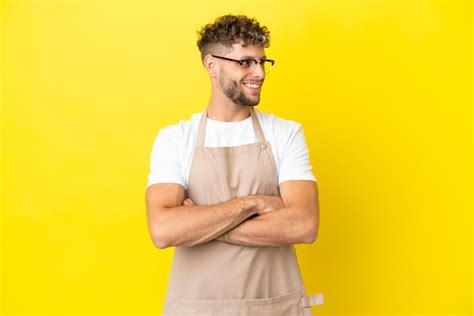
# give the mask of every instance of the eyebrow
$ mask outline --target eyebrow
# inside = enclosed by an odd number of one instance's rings
[[[246,55],[241,58],[242,59],[256,59],[254,56]],[[261,59],[265,59],[267,58],[264,54]]]

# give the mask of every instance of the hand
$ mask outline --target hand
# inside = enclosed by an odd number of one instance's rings
[[[260,215],[282,208],[286,207],[285,206],[281,197],[273,196],[262,195],[258,195],[257,197],[256,195],[257,201],[257,209],[258,215]]]

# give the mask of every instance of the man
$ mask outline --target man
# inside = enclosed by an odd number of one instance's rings
[[[146,196],[148,226],[151,238],[158,248],[176,247],[174,254],[163,315],[311,315],[311,306],[322,303],[323,295],[306,296],[293,245],[297,243],[312,243],[316,240],[319,221],[317,182],[311,171],[308,151],[301,124],[253,109],[260,102],[260,93],[266,74],[275,62],[265,56],[264,49],[269,47],[269,31],[255,20],[242,15],[226,15],[203,27],[199,34],[198,44],[203,64],[209,75],[212,86],[212,94],[207,108],[201,113],[196,113],[188,120],[161,129],[153,145]]]

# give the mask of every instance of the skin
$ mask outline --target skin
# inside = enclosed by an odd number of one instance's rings
[[[298,243],[312,244],[316,239],[319,225],[319,211],[318,188],[316,182],[303,180],[290,180],[280,184],[280,197],[260,195],[250,195],[231,199],[222,203],[204,206],[197,205],[190,199],[185,196],[185,188],[179,184],[169,183],[161,183],[148,186],[146,193],[147,219],[149,232],[155,246],[161,249],[178,246],[191,247],[213,240],[217,240],[231,244],[250,246],[281,246]],[[260,101],[260,89],[256,91],[246,88],[242,83],[249,82],[264,84],[265,74],[262,67],[258,64],[253,72],[241,69],[238,63],[223,60],[207,55],[203,60],[203,64],[210,76],[212,91],[208,107],[208,116],[215,120],[230,122],[243,120],[250,115],[249,105],[257,105]],[[244,59],[246,55],[260,61],[265,55],[263,48],[236,42],[231,49],[222,48],[224,53],[219,55],[235,59]]]
[[[208,107],[208,117],[215,120],[225,121],[229,122],[242,120],[246,118],[250,115],[250,109],[247,105],[239,103],[233,100],[226,95],[226,90],[228,91],[233,87],[254,105],[258,104],[260,100],[260,91],[256,92],[252,92],[243,86],[243,82],[250,82],[263,84],[265,78],[265,74],[261,66],[257,65],[252,73],[242,70],[239,64],[215,58],[209,54],[203,59],[203,63],[210,77],[212,87],[211,98]],[[232,45],[231,49],[223,49],[224,57],[235,59],[241,59],[245,56],[250,56],[257,60],[265,56],[264,49],[253,45],[243,46],[242,43]]]

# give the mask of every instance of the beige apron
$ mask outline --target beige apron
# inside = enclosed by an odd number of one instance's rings
[[[306,296],[293,245],[278,247],[254,247],[229,244],[215,240],[191,247],[176,247],[173,260],[163,314],[173,316],[206,315],[232,316],[236,315],[269,316],[301,316],[312,315],[310,306],[323,304],[323,294]],[[266,140],[252,106],[250,111],[257,142],[233,147],[204,147],[207,116],[207,108],[203,111],[199,125],[194,153],[189,177],[188,196],[198,205],[207,205],[221,203],[235,197],[250,195],[267,195],[280,196],[275,163],[270,145]]]

